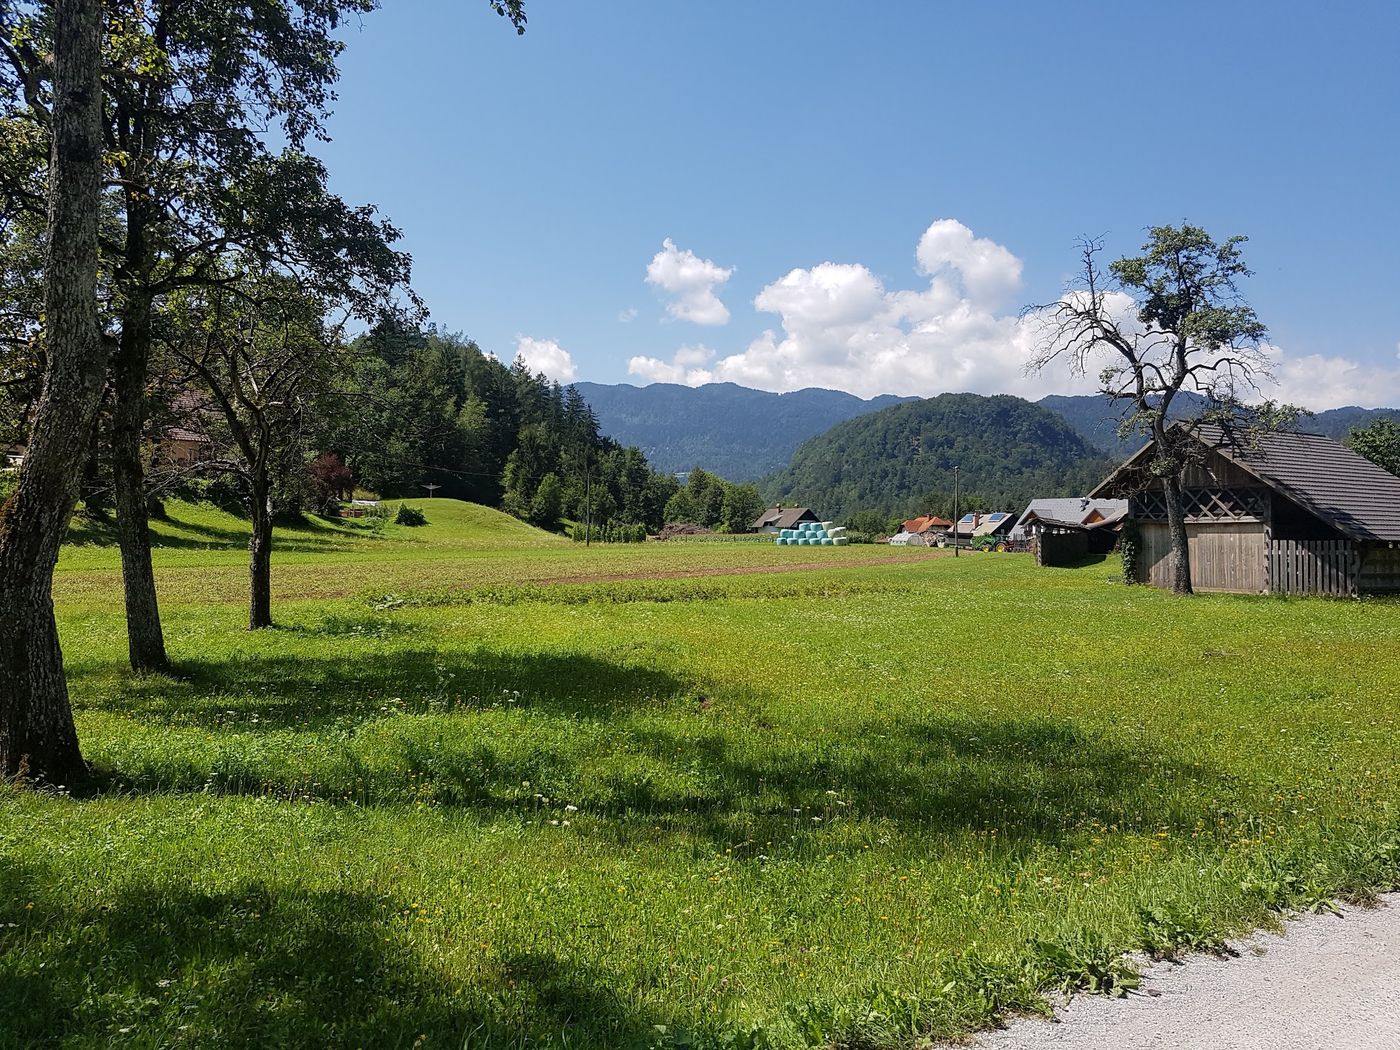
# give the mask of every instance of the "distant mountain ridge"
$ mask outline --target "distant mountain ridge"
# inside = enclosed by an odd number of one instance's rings
[[[657,470],[683,472],[697,466],[739,483],[783,474],[800,446],[841,424],[921,399],[886,394],[867,400],[842,391],[812,388],[779,394],[722,382],[695,387],[674,384],[629,385],[582,382],[574,384],[598,416],[601,432],[624,444],[639,446]],[[1116,435],[1120,408],[1099,395],[1049,395],[1032,404],[1064,421],[1088,447],[1074,456],[1121,460],[1143,444],[1137,435],[1124,442]],[[1300,421],[1299,429],[1342,440],[1351,429],[1383,417],[1400,421],[1400,408],[1365,409],[1353,406],[1323,411]],[[1194,414],[1205,402],[1197,394],[1180,394],[1181,415]]]
[[[933,509],[944,514],[954,489],[953,468],[959,467],[965,509],[998,510],[1019,513],[1033,497],[1086,493],[1113,465],[1063,418],[1047,408],[1010,395],[987,396],[958,393],[901,403],[844,422],[800,445],[786,468],[765,479],[760,488],[769,500],[808,505],[825,517],[841,520],[859,509],[906,515]]]
[[[910,399],[887,394],[868,400],[840,391],[811,388],[780,394],[721,383],[692,387],[676,384],[629,385],[582,382],[574,384],[598,417],[601,432],[626,445],[639,446],[656,469],[669,472],[685,471],[697,466],[735,482],[752,481],[785,467],[799,444],[839,423]]]
[[[1048,395],[1035,403],[1059,414],[1093,447],[1114,456],[1123,457],[1137,450],[1146,440],[1136,435],[1125,441],[1117,435],[1117,423],[1123,408],[1098,395]],[[1392,408],[1367,409],[1354,406],[1347,406],[1315,413],[1300,420],[1296,429],[1340,440],[1344,440],[1351,429],[1365,426],[1379,418],[1388,418],[1400,423],[1400,409]],[[1203,407],[1205,400],[1199,395],[1184,391],[1177,400],[1182,416],[1192,415]]]

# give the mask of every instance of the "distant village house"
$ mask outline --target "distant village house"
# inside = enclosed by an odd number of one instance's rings
[[[949,537],[964,543],[986,537],[994,539],[1006,539],[1017,521],[1011,514],[1004,512],[983,513],[973,512],[962,516],[946,533]]]
[[[762,515],[750,525],[750,529],[758,532],[775,534],[784,529],[791,529],[805,522],[819,522],[821,519],[807,507],[784,507],[780,504],[764,511]]]

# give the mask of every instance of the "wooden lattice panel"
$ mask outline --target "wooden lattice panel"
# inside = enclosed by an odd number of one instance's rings
[[[1218,521],[1255,521],[1267,518],[1269,502],[1268,490],[1259,488],[1210,487],[1188,489],[1184,494],[1185,517],[1188,522]],[[1140,493],[1130,499],[1131,516],[1141,521],[1167,521],[1166,500],[1161,490]]]

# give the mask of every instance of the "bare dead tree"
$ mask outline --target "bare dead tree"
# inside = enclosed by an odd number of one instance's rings
[[[1119,436],[1141,435],[1154,443],[1142,482],[1162,484],[1167,511],[1174,593],[1192,592],[1183,492],[1185,472],[1201,446],[1191,435],[1191,422],[1239,417],[1247,399],[1272,378],[1264,325],[1239,291],[1239,282],[1250,274],[1240,251],[1247,238],[1237,235],[1217,244],[1200,226],[1154,226],[1140,256],[1120,258],[1102,267],[1102,239],[1081,241],[1081,268],[1076,280],[1058,301],[1027,308],[1023,318],[1039,330],[1028,371],[1037,371],[1066,360],[1076,375],[1097,375],[1100,393],[1122,408]],[[1259,426],[1287,417],[1267,410],[1251,413]],[[1188,392],[1205,398],[1205,410],[1186,407]]]

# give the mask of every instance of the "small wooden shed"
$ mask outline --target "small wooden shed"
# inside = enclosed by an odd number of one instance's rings
[[[1201,443],[1201,458],[1187,469],[1184,488],[1192,586],[1196,590],[1248,593],[1310,593],[1334,595],[1400,594],[1400,479],[1331,439],[1318,435],[1288,432],[1268,433],[1246,443],[1218,425],[1177,426]],[[1126,497],[1129,501],[1129,516],[1140,527],[1139,573],[1155,586],[1170,586],[1169,540],[1162,484],[1145,470],[1155,446],[1149,442],[1091,493],[1096,497]]]

